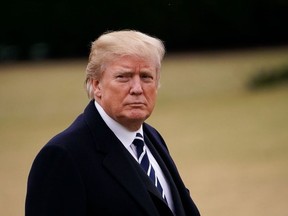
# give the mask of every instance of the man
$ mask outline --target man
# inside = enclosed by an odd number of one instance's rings
[[[164,45],[160,40],[137,31],[125,30],[106,33],[99,37],[92,45],[86,72],[86,84],[88,96],[91,100],[83,113],[65,130],[50,140],[38,154],[33,164],[29,175],[26,202],[26,216],[89,216],[95,215],[112,216],[117,215],[122,216],[173,216],[196,216],[200,215],[181,179],[171,157],[168,152],[166,145],[160,134],[153,128],[144,122],[151,114],[155,104],[159,82],[161,62],[165,52]]]

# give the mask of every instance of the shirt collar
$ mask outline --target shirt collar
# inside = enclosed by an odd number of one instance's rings
[[[102,105],[98,104],[95,100],[95,106],[103,120],[116,136],[122,143],[126,148],[130,148],[130,146],[135,138],[136,137],[136,133],[141,133],[143,137],[143,128],[141,124],[141,128],[140,126],[139,130],[135,131],[132,132],[128,130],[123,126],[119,123],[110,117],[104,110],[101,106]]]

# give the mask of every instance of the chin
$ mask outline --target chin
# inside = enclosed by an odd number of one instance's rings
[[[131,120],[142,121],[144,122],[150,115],[149,115],[146,113],[132,113],[134,114],[130,114],[129,117]]]

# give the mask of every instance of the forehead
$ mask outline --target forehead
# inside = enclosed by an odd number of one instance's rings
[[[130,56],[126,55],[128,56],[118,56],[114,58],[106,64],[106,68],[112,68],[110,67],[117,68],[122,68],[133,69],[137,68],[146,69],[144,68],[151,70],[156,71],[156,66],[155,62],[148,58],[144,58],[136,56]]]

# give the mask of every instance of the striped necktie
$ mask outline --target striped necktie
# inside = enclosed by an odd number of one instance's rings
[[[162,197],[165,201],[167,204],[167,201],[162,187],[156,175],[155,176],[155,171],[152,165],[149,160],[146,148],[144,144],[144,140],[142,135],[139,132],[138,134],[137,132],[136,137],[133,142],[133,143],[136,147],[136,149],[138,161],[141,166],[146,173],[154,184],[160,193]]]

